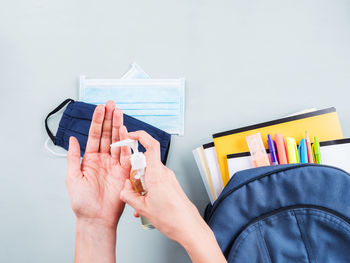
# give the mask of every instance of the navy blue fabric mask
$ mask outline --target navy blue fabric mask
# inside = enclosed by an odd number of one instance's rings
[[[71,99],[67,99],[51,112],[48,115],[45,120],[45,128],[50,138],[55,145],[60,146],[67,150],[68,150],[70,136],[73,136],[77,138],[80,144],[81,156],[83,156],[85,150],[92,118],[96,105],[75,101]],[[171,135],[166,132],[144,122],[124,114],[123,117],[123,123],[129,132],[140,130],[144,130],[160,143],[161,151],[161,160],[164,165],[166,162],[170,145],[170,141]],[[48,118],[63,108],[68,104],[68,105],[64,112],[60,121],[56,136],[54,136],[48,126]],[[139,143],[139,151],[145,152],[145,148]]]

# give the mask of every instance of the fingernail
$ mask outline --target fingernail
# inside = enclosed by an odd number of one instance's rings
[[[115,106],[115,102],[113,100],[109,100],[106,104],[107,105],[108,104],[113,105],[114,108]]]
[[[105,108],[105,105],[101,104],[100,103],[97,107],[97,109],[102,110],[106,109]]]

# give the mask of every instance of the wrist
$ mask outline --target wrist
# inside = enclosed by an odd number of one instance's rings
[[[78,228],[81,229],[97,230],[107,232],[115,232],[117,227],[118,222],[110,222],[108,221],[95,218],[89,218],[77,217],[76,220],[76,226],[78,231]]]
[[[77,239],[83,240],[87,242],[90,242],[104,244],[112,244],[112,246],[115,246],[116,240],[116,226],[114,225],[105,224],[104,222],[100,222],[95,220],[77,219],[76,226],[76,235]]]
[[[76,221],[76,230],[79,231],[88,231],[91,233],[95,232],[104,233],[115,233],[117,225],[117,224],[112,223],[97,219],[77,218]]]
[[[213,235],[212,231],[205,221],[204,221],[202,217],[195,206],[193,205],[190,213],[186,216],[188,220],[185,220],[182,226],[181,225],[182,230],[177,232],[181,234],[178,236],[178,240],[174,240],[176,241],[182,245],[185,249],[190,246],[191,246],[199,240],[204,240]]]
[[[80,218],[81,219],[77,219],[76,226],[76,245],[75,262],[115,262],[116,233],[115,225],[104,224],[106,223],[94,220],[88,220]]]
[[[222,253],[214,234],[208,225],[203,220],[203,224],[198,225],[198,227],[189,233],[186,238],[182,240],[180,244],[182,245],[190,257],[192,262],[199,262],[203,263],[216,262],[227,262]]]
[[[186,234],[182,236],[181,240],[178,241],[184,248],[188,253],[188,251],[192,251],[196,248],[199,247],[198,244],[202,244],[208,242],[208,240],[212,240],[214,236],[212,231],[211,230],[208,226],[203,226],[203,224],[199,225],[195,228],[189,229]]]

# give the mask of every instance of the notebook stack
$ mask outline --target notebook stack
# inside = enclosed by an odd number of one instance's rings
[[[243,170],[266,165],[283,165],[291,163],[305,163],[307,162],[335,166],[344,170],[350,172],[350,138],[344,140],[336,108],[330,108],[303,113],[249,126],[221,132],[212,135],[214,141],[196,148],[193,152],[198,168],[210,200],[213,203],[218,197],[225,186],[235,173]],[[258,145],[261,143],[262,152],[260,153],[254,148],[255,144]],[[313,151],[308,150],[308,141]],[[259,138],[258,144],[253,139]]]

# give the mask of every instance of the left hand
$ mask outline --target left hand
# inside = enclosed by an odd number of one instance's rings
[[[72,208],[78,220],[105,225],[105,226],[115,228],[124,209],[125,203],[121,201],[119,196],[125,181],[129,177],[130,169],[130,163],[129,161],[130,151],[129,147],[114,148],[110,149],[110,144],[127,138],[127,131],[125,126],[123,126],[123,117],[121,109],[116,109],[114,101],[107,101],[106,106],[98,105],[95,110],[89,132],[86,150],[81,163],[80,162],[80,148],[79,143],[76,138],[71,137],[69,142],[68,161],[68,167],[66,179],[66,183],[71,202]]]

